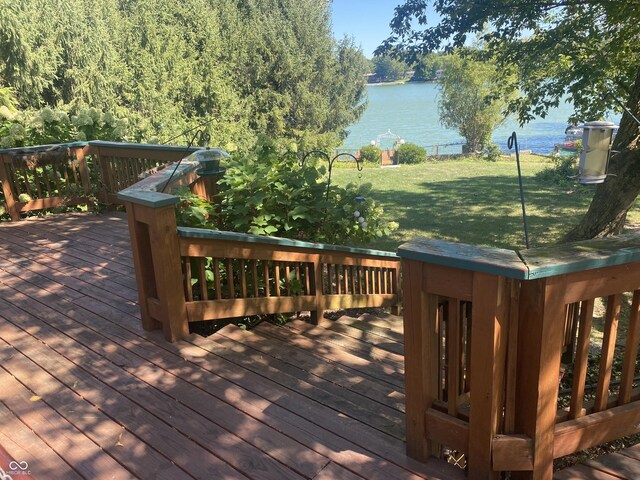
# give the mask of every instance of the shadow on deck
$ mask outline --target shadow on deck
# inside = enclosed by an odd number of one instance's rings
[[[207,339],[192,334],[185,342],[167,343],[160,333],[141,330],[126,218],[117,214],[101,216],[73,214],[0,225],[0,447],[0,468],[11,475],[11,467],[24,467],[36,478],[75,479],[129,478],[286,479],[464,478],[462,471],[435,459],[424,465],[405,455],[402,335],[393,325],[379,325],[375,332],[359,330],[357,320],[336,324],[326,321],[316,328],[300,322],[281,328],[263,324],[249,333],[232,326]]]

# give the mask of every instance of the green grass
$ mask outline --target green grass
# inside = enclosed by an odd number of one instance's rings
[[[523,224],[515,159],[503,157],[499,162],[489,162],[479,159],[464,159],[430,162],[384,169],[366,164],[362,172],[347,167],[334,169],[332,183],[344,185],[350,182],[373,184],[372,197],[382,205],[388,218],[399,223],[399,229],[390,236],[373,242],[369,247],[393,251],[401,244],[416,237],[428,237],[472,244],[511,248],[524,248]],[[534,178],[535,174],[551,164],[547,158],[529,155],[522,158],[522,171],[531,246],[539,246],[557,242],[586,212],[593,194],[595,187],[575,184],[567,187],[541,183]]]

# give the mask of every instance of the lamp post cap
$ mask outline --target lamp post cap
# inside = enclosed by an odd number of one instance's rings
[[[582,126],[584,127],[607,128],[614,128],[615,126],[616,125],[612,122],[606,121],[589,121],[591,122],[587,122]]]

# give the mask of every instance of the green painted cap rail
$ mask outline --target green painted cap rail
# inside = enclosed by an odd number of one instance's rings
[[[640,262],[640,234],[628,234],[612,237],[596,239],[519,251],[469,245],[446,241],[421,238],[415,239],[400,246],[397,254],[402,258],[486,273],[517,279],[526,280],[535,279],[600,268]]]
[[[274,245],[288,247],[312,249],[328,252],[343,252],[361,255],[380,257],[386,257],[392,260],[400,258],[396,254],[392,252],[326,244],[308,242],[276,237],[272,237],[223,231],[219,231],[187,227],[178,227],[178,236],[185,238],[195,238],[217,240],[252,243]]]
[[[32,146],[28,146],[8,148],[0,149],[0,154],[12,153],[33,152],[40,152],[48,150],[54,148],[64,147],[69,148],[78,148],[87,146],[89,142],[79,141],[75,141],[77,142],[72,142],[56,144],[51,144]]]
[[[93,140],[88,142],[89,147],[101,147],[117,149],[137,149],[146,150],[169,151],[191,153],[203,149],[203,147],[193,146],[189,147],[157,144],[131,143],[116,142],[96,140]]]

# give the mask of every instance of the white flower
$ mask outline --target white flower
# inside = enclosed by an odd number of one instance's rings
[[[368,224],[366,221],[361,223],[361,227],[364,229],[367,228]]]
[[[361,214],[360,212],[356,210],[355,212],[354,210],[354,217],[358,218],[359,216],[360,218]]]
[[[358,219],[358,220],[360,223],[361,224],[366,223],[364,217],[360,216]]]

